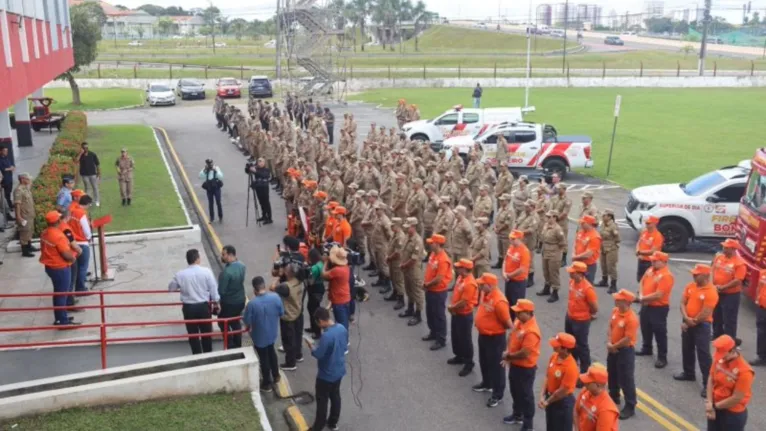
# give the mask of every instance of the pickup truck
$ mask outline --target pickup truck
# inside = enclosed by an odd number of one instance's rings
[[[562,180],[567,172],[572,169],[593,167],[591,156],[592,141],[590,137],[584,136],[564,136],[558,135],[556,129],[550,125],[526,122],[504,122],[480,131],[473,136],[461,136],[448,139],[443,143],[443,148],[449,152],[448,156],[455,154],[465,158],[476,141],[482,144],[483,151],[483,161],[495,159],[497,152],[497,145],[498,135],[502,135],[508,143],[507,152],[509,156],[508,166],[513,172],[521,174],[526,170],[543,170],[550,174],[557,173]]]
[[[679,252],[685,250],[689,242],[694,239],[703,239],[733,237],[738,234],[736,222],[740,204],[751,168],[751,160],[744,160],[735,166],[727,166],[700,176],[686,183],[651,185],[637,188],[632,191],[625,208],[626,220],[630,226],[637,230],[642,228],[645,219],[649,216],[659,217],[658,229],[665,237],[664,250],[668,252]]]
[[[467,135],[472,136],[485,130],[495,124],[513,121],[522,121],[523,108],[488,108],[484,109],[464,108],[459,104],[433,119],[415,121],[404,124],[402,129],[409,139],[434,143],[434,149],[438,150],[445,139],[455,136]]]

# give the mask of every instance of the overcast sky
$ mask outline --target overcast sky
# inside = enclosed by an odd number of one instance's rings
[[[522,0],[424,0],[429,9],[453,20],[461,18],[482,20],[498,16],[498,12],[512,20],[524,20],[528,13],[529,2]],[[252,0],[245,2],[238,0],[213,0],[213,4],[219,7],[225,15],[238,16],[248,19],[258,18],[263,19],[270,17],[274,13],[276,0]],[[589,0],[581,1],[573,0],[572,4],[585,3],[603,6],[603,15],[607,17],[613,8],[618,14],[623,14],[627,11],[634,13],[643,12],[645,0]],[[176,5],[186,9],[196,7],[208,7],[208,0],[106,0],[112,3],[134,8],[146,3],[150,3],[166,7]],[[731,22],[738,23],[742,17],[741,6],[748,0],[713,0],[714,15],[724,16]],[[693,9],[704,4],[704,0],[665,0],[665,11],[674,10]],[[764,17],[766,9],[766,0],[756,0],[752,2],[754,10],[759,10]],[[563,3],[563,1],[550,1],[532,0],[533,9],[540,4],[550,4]],[[320,4],[326,0],[317,0]]]

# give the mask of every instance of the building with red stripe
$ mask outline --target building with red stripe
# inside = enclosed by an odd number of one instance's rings
[[[69,7],[67,0],[0,0],[0,146],[9,147],[12,157],[14,136],[10,123],[9,107],[14,106],[16,129],[16,145],[20,147],[32,146],[32,135],[29,118],[28,97],[42,97],[42,87],[74,65]]]

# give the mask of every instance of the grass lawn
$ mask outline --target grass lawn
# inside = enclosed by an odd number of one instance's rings
[[[32,417],[16,419],[5,423],[0,423],[0,429],[19,431],[51,431],[68,430],[91,431],[126,431],[169,430],[188,431],[230,430],[255,431],[262,430],[258,413],[252,403],[250,393],[237,393],[233,394],[222,394],[202,395],[173,399],[155,400],[109,407],[89,408],[76,408]]]
[[[95,110],[119,108],[137,105],[143,103],[144,93],[138,89],[108,88],[81,88],[80,91],[82,104],[79,106],[72,105],[72,97],[71,90],[68,88],[50,88],[44,90],[44,95],[56,99],[51,109],[55,111],[74,110]]]
[[[525,35],[504,33],[500,32],[461,27],[442,25],[436,25],[426,30],[418,39],[418,46],[419,52],[452,52],[456,53],[463,52],[473,53],[478,52],[526,52],[527,41]],[[543,52],[563,49],[563,39],[559,40],[541,37],[538,41],[538,49]],[[405,41],[405,52],[415,52],[415,38]],[[578,46],[571,39],[567,42],[569,47]]]
[[[112,214],[113,220],[107,227],[109,232],[179,226],[187,224],[184,212],[156,142],[153,131],[150,127],[141,125],[115,125],[113,126],[94,126],[88,128],[88,140],[91,150],[98,155],[101,165],[102,178],[100,191],[101,207],[92,206],[90,212],[92,220],[108,214]],[[123,146],[127,148],[135,163],[132,206],[122,206],[115,164]]]
[[[605,177],[612,129],[615,95],[622,94],[622,105],[614,149],[610,179],[628,187],[665,182],[685,182],[704,172],[751,158],[758,147],[762,114],[766,108],[766,88],[730,89],[629,89],[625,88],[593,89],[567,88],[536,89],[530,90],[530,103],[538,110],[526,118],[532,121],[554,124],[561,134],[584,134],[593,137],[595,167],[584,172],[600,177]],[[471,88],[452,89],[384,89],[362,93],[349,97],[393,108],[399,98],[406,98],[407,102],[417,104],[424,118],[431,118],[460,103],[471,107]],[[524,102],[524,89],[505,89],[485,88],[482,107],[522,106]]]

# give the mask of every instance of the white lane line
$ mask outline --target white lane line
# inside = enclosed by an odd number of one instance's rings
[[[670,257],[669,260],[671,261],[687,263],[699,263],[708,264],[710,263],[712,259],[705,260],[695,259],[675,258]]]

